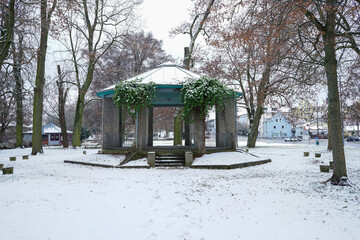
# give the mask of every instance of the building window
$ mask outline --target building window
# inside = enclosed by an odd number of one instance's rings
[[[59,140],[59,135],[57,135],[59,134],[55,135],[55,140]]]
[[[276,122],[278,122],[278,119],[276,119]]]
[[[276,126],[274,126],[274,129],[276,129]]]
[[[55,139],[55,137],[52,133],[51,135],[51,141],[54,141]]]
[[[282,126],[282,129],[284,129],[284,126]]]
[[[277,108],[272,108],[272,111],[277,111]]]

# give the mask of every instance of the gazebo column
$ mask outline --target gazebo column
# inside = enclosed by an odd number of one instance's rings
[[[202,150],[205,149],[205,142],[202,140],[205,139],[205,115],[200,118],[202,119],[199,119],[199,118],[196,114],[192,113],[192,117],[196,120],[193,122],[193,129],[194,145],[192,148],[198,153],[203,154]]]
[[[104,149],[116,147],[119,147],[119,133],[120,129],[119,122],[120,124],[119,117],[119,109],[113,102],[112,98],[104,98],[103,100],[102,115],[102,126],[103,130],[102,143],[102,148]]]
[[[237,138],[236,131],[236,101],[233,99],[226,99],[224,102],[222,107],[217,106],[216,113],[216,147],[223,147],[230,148],[234,150],[236,149],[236,136]]]
[[[185,122],[185,127],[184,131],[185,135],[184,133],[185,137],[185,146],[191,146],[191,137],[190,124],[186,123],[186,120]]]
[[[137,139],[138,147],[139,151],[143,151],[148,145],[149,135],[149,108],[147,107],[143,107],[138,114],[138,126]]]
[[[228,147],[234,150],[236,150],[237,133],[236,132],[236,100],[234,99],[226,99],[224,102],[225,123],[226,143],[226,147]]]
[[[149,107],[148,110],[148,141],[147,145],[149,146],[153,146],[153,107]]]
[[[225,119],[225,111],[224,106],[217,106],[216,109],[216,147],[225,147],[225,137],[226,133],[225,124],[226,120]]]

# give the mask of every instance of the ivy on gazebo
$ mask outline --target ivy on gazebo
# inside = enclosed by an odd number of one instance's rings
[[[115,86],[113,99],[115,104],[118,106],[121,106],[125,108],[133,119],[135,118],[137,113],[142,109],[140,108],[151,106],[153,97],[154,97],[156,88],[155,84],[151,82],[149,83],[141,83],[138,79],[133,81],[125,81],[121,82]]]
[[[190,118],[191,111],[195,111],[198,117],[200,118],[204,117],[213,106],[221,106],[226,96],[232,94],[232,91],[228,89],[217,79],[213,78],[202,77],[197,79],[191,79],[187,82],[183,84],[183,87],[181,91],[181,99],[184,104],[184,111],[183,115],[186,120],[191,121],[191,116]]]

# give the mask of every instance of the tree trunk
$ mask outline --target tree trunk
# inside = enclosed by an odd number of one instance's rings
[[[9,52],[10,47],[12,42],[14,30],[15,16],[15,0],[10,0],[7,8],[8,12],[7,14],[5,13],[6,16],[5,21],[1,27],[2,29],[2,33],[4,29],[5,35],[0,35],[1,39],[0,44],[0,68],[7,57]]]
[[[43,0],[40,5],[41,5],[41,33],[40,44],[39,48],[37,52],[37,68],[35,81],[33,111],[33,123],[32,146],[32,155],[35,155],[40,152],[43,153],[42,144],[42,124],[43,102],[43,90],[45,82],[45,67],[47,46],[48,34],[50,26],[51,20],[51,16],[57,4],[57,0],[54,0],[51,9],[47,12],[47,1]]]
[[[13,61],[14,65],[13,68],[15,83],[15,90],[16,114],[16,146],[19,147],[23,147],[23,95],[22,91],[23,87],[23,81],[21,75],[21,62],[23,58],[23,45],[22,47],[23,38],[22,34],[19,34],[18,51],[16,51],[16,47],[14,43],[13,44],[14,53],[13,56]]]
[[[189,47],[185,47],[184,50],[184,68],[188,70],[190,70],[190,61],[191,57],[190,54]]]
[[[88,66],[86,79],[82,87],[78,86],[79,88],[77,105],[76,107],[74,123],[73,130],[72,146],[75,147],[81,146],[81,136],[82,122],[83,114],[85,106],[85,96],[87,91],[90,86],[93,79],[93,75],[95,67],[95,61],[94,56],[90,56],[89,62]]]
[[[183,112],[179,107],[176,112],[176,116],[174,118],[174,146],[182,145],[182,112]]]
[[[328,151],[332,151],[332,145],[331,134],[331,130],[329,118],[329,113],[327,114],[328,120],[328,145],[327,149]]]
[[[73,147],[77,147],[81,146],[81,137],[82,121],[85,104],[85,93],[83,93],[80,89],[79,93],[76,107],[74,123],[73,128],[73,132],[72,145]]]
[[[337,69],[336,51],[335,48],[336,47],[335,40],[335,16],[336,8],[332,7],[327,11],[328,20],[326,24],[326,28],[325,32],[323,36],[324,43],[325,59],[324,64],[326,72],[328,91],[329,104],[328,108],[329,116],[329,120],[331,132],[331,138],[333,150],[332,151],[333,160],[334,164],[333,173],[331,180],[332,184],[337,184],[340,182],[340,178],[344,176],[347,177],[345,158],[343,144],[342,128],[341,119],[340,104],[338,88]],[[335,0],[327,0],[328,6],[336,6]]]
[[[66,123],[65,112],[66,92],[64,93],[62,78],[61,74],[61,70],[59,65],[57,65],[57,68],[59,79],[58,83],[57,81],[58,89],[58,95],[59,93],[58,100],[58,104],[59,118],[61,130],[63,141],[63,148],[68,148],[67,128]]]
[[[258,130],[260,122],[263,112],[263,103],[264,105],[266,95],[265,92],[266,83],[268,83],[270,78],[270,71],[271,67],[269,64],[265,69],[262,75],[262,78],[259,84],[257,91],[257,105],[255,113],[255,115],[251,117],[253,117],[253,121],[251,122],[250,131],[248,134],[247,147],[251,148],[256,146],[255,145],[257,140],[258,134]]]
[[[253,121],[250,127],[250,130],[248,134],[247,147],[251,148],[256,146],[255,145],[257,140],[258,134],[258,130],[262,114],[263,114],[263,108],[262,104],[260,105],[258,105],[256,111],[255,110],[255,115],[253,119]]]
[[[33,119],[32,149],[32,155],[35,155],[40,152],[43,153],[42,144],[42,124],[43,102],[43,90],[45,82],[45,65],[46,59],[47,43],[49,27],[47,23],[47,1],[41,1],[41,34],[40,45],[37,54],[37,68],[35,84],[34,92]]]

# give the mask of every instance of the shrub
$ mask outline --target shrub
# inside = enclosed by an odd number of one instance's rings
[[[155,88],[156,90],[155,84],[151,82],[149,83],[142,83],[138,80],[133,81],[121,82],[115,86],[115,93],[113,99],[116,104],[125,108],[133,119],[136,117],[136,113],[138,113],[142,107],[147,106],[151,106],[152,100],[155,94]]]

